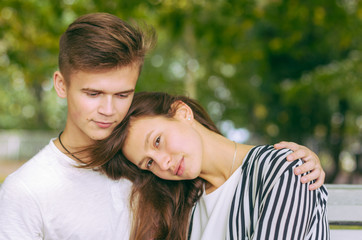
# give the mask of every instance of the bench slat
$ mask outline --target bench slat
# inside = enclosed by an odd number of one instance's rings
[[[362,185],[328,184],[326,186],[328,190],[329,195],[328,200],[328,218],[331,225],[351,225],[362,226]]]

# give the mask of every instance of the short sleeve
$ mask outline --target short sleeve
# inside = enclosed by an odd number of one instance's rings
[[[19,179],[12,178],[9,176],[0,188],[0,239],[15,240],[30,240],[43,239],[42,228],[42,219],[40,210],[38,205],[28,189]]]

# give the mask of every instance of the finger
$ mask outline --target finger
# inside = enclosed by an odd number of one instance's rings
[[[278,149],[285,148],[286,144],[286,142],[285,141],[281,141],[281,142],[274,144],[274,148]]]
[[[307,161],[309,162],[304,162],[303,164],[299,166],[294,169],[294,173],[297,175],[303,174],[309,171],[310,171],[314,170],[313,171],[317,170],[315,163],[311,161]]]
[[[325,177],[325,175],[324,170],[321,174],[321,176],[317,179],[315,183],[314,183],[309,186],[309,190],[315,190],[319,188],[323,185]]]
[[[305,161],[310,161],[312,160],[315,164],[315,159],[311,158],[312,154],[307,149],[301,148],[286,156],[288,161],[293,161],[299,159],[303,159]]]
[[[302,177],[301,176],[301,181],[302,183],[306,183],[310,182],[314,180],[317,180],[320,176],[320,171],[321,170],[317,169],[313,171]]]
[[[300,148],[300,145],[297,144],[293,142],[289,142],[284,141],[280,142],[276,144],[274,144],[274,147],[277,149],[287,148],[292,150],[294,151]]]

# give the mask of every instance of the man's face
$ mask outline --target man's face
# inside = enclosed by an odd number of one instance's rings
[[[66,127],[64,132],[78,145],[88,144],[93,140],[100,140],[105,138],[110,135],[115,126],[122,121],[130,107],[139,73],[139,65],[123,67],[99,72],[87,72],[81,71],[75,72],[70,75],[69,83],[66,89],[66,94],[68,105],[68,113]]]

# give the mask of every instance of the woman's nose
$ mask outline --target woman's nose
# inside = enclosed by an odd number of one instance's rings
[[[171,159],[169,155],[165,153],[161,153],[163,154],[159,154],[159,155],[156,159],[156,161],[159,166],[161,170],[167,170],[171,167],[170,166]]]

